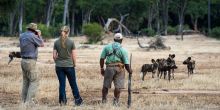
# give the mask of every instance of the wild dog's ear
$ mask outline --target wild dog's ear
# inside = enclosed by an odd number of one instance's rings
[[[169,53],[169,57],[172,57],[171,53],[170,55]]]
[[[150,61],[153,63],[156,61],[153,59]]]
[[[156,62],[160,62],[161,60],[162,59],[157,59]]]
[[[174,54],[170,57],[175,58],[175,54]]]
[[[189,60],[191,60],[191,57],[186,58]]]

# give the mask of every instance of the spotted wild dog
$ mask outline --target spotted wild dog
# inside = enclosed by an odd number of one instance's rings
[[[171,62],[172,66],[171,64],[171,71],[172,77],[174,80],[174,69],[175,69],[179,68],[176,66],[174,58],[175,58],[175,54],[169,54],[169,57],[167,58],[171,58],[170,59],[172,63]]]
[[[182,64],[187,65],[188,73],[188,77],[189,75],[195,73],[193,71],[195,68],[195,60],[192,60],[191,57],[189,57],[184,61],[182,62],[184,63]]]
[[[165,79],[167,72],[167,64],[166,59],[162,58],[163,59],[157,59],[156,61],[158,65],[158,72],[157,76],[161,78],[162,76],[163,75],[164,75],[164,79]]]
[[[21,56],[20,52],[16,52],[12,51],[14,52],[9,52],[9,60],[8,64],[10,64],[11,61],[15,58],[21,58]]]
[[[153,59],[151,60],[152,64],[146,64],[142,65],[141,72],[140,71],[140,76],[143,82],[144,80],[144,78],[147,73],[148,72],[152,72],[152,78],[154,78],[154,74],[156,73],[157,68],[157,64],[155,60]]]
[[[157,76],[161,78],[162,76],[163,75],[164,75],[164,79],[165,79],[167,74],[168,74],[168,79],[170,82],[171,78],[171,72],[172,70],[177,68],[176,64],[175,66],[175,61],[169,57],[166,59],[162,58],[164,59],[158,59],[156,60],[158,65],[158,72]]]

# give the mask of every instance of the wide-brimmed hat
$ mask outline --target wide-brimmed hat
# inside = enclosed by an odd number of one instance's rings
[[[116,33],[114,36],[115,41],[116,40],[120,40],[124,38],[123,37],[121,33]]]
[[[28,29],[37,30],[37,24],[33,23],[31,23],[27,25],[29,26],[25,27]]]
[[[70,30],[69,26],[62,26],[60,30],[62,31],[69,32]]]

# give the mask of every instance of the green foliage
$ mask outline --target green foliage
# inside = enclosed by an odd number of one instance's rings
[[[189,0],[187,7],[187,9],[186,13],[190,15],[192,19],[200,18],[204,17],[205,13],[206,15],[208,11],[207,10],[207,1],[205,0]]]
[[[168,26],[167,29],[167,34],[170,35],[175,35],[179,32],[177,30],[179,29],[176,27]]]
[[[172,26],[168,26],[167,29],[168,36],[169,35],[177,35],[178,33],[179,25],[173,27]],[[183,30],[190,30],[190,29],[189,25],[184,25],[183,28]]]
[[[210,33],[210,36],[214,38],[220,39],[220,27],[216,27],[212,29]]]
[[[183,30],[190,30],[190,29],[189,25],[185,24],[183,27]]]
[[[101,0],[70,0],[69,2],[67,24],[71,26],[74,25],[74,32],[78,34],[82,34],[82,24],[86,22],[96,22],[103,25],[105,24],[108,18],[116,18],[120,21],[120,15],[129,14],[122,23],[133,33],[138,31],[143,28],[145,28],[149,21],[148,18],[152,18],[151,25],[153,29],[157,28],[157,3],[159,7],[160,16],[159,20],[163,22],[163,4],[164,0]],[[182,16],[186,18],[184,24],[188,24],[192,25],[195,24],[195,21],[198,20],[197,25],[199,26],[199,30],[207,30],[207,0],[168,0],[169,14],[168,21],[169,25],[175,25],[179,24],[178,19],[179,10],[186,2],[186,8],[184,16]],[[10,17],[13,21],[13,25],[12,34],[18,33],[19,11],[20,0],[0,0],[0,35],[8,35],[10,26]],[[27,24],[31,22],[46,24],[47,12],[50,0],[23,0],[24,4],[23,25]],[[51,6],[54,6],[51,17],[50,22],[50,28],[46,28],[45,26],[42,26],[42,31],[45,37],[50,37],[59,35],[59,30],[63,19],[64,3],[65,0],[52,0],[54,4]],[[220,12],[220,0],[211,0],[211,22],[212,27],[220,26],[220,17],[218,16]],[[168,34],[175,34],[178,26],[173,27],[168,27]],[[117,23],[113,23],[110,27],[111,31],[117,28]],[[152,36],[154,32],[151,29],[148,35]],[[185,25],[184,30],[189,29],[189,27]],[[14,19],[11,16],[16,12]],[[74,12],[75,17],[73,19],[72,16]],[[163,23],[159,26],[163,28]]]
[[[141,30],[142,33],[147,36],[152,37],[156,35],[156,34],[155,30],[154,30],[150,28],[145,28]]]
[[[55,28],[49,27],[45,26],[47,25],[42,24],[38,24],[38,29],[41,30],[42,36],[44,38],[52,38],[54,33],[55,32],[56,32]]]
[[[103,31],[102,25],[101,27],[99,24],[95,23],[90,23],[83,26],[83,33],[87,36],[88,40],[88,43],[96,43],[101,40],[102,35]]]

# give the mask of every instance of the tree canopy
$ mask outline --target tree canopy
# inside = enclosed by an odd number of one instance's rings
[[[108,18],[115,18],[120,20],[123,15],[130,14],[124,18],[123,24],[133,33],[138,33],[138,31],[149,28],[166,35],[168,27],[178,27],[184,29],[184,26],[186,26],[193,30],[203,32],[207,32],[208,22],[208,0],[67,0],[2,0],[0,2],[0,35],[9,36],[13,36],[18,34],[21,27],[19,25],[25,27],[28,23],[33,22],[44,25],[53,30],[53,32],[62,25],[69,25],[71,28],[71,35],[81,34],[83,25],[86,24],[95,22],[99,24],[104,27],[104,25],[107,21]],[[211,28],[218,27],[220,26],[220,0],[211,0]],[[57,34],[52,34],[51,34],[53,38]],[[62,20],[66,20],[65,22]]]

